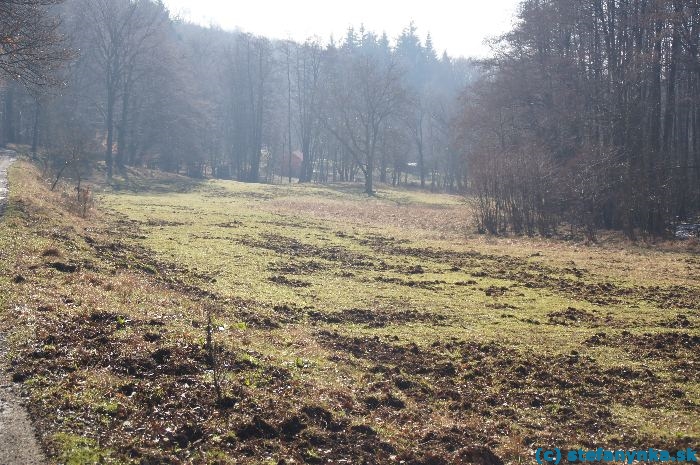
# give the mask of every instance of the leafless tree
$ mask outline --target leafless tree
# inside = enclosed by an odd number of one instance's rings
[[[314,136],[318,136],[320,124],[321,70],[322,50],[319,42],[308,41],[301,45],[296,47],[296,64],[294,68],[296,77],[295,96],[296,111],[298,115],[297,120],[298,134],[303,157],[299,182],[308,182],[312,180],[314,163],[313,150]]]
[[[0,0],[0,79],[3,74],[6,79],[16,80],[29,87],[41,87],[56,83],[58,78],[56,72],[71,54],[64,46],[63,38],[59,31],[60,22],[52,10],[63,0]]]
[[[332,116],[325,121],[326,128],[333,134],[343,147],[356,161],[365,178],[365,192],[370,195],[374,193],[374,172],[378,147],[382,133],[389,118],[397,112],[406,96],[401,85],[401,73],[396,63],[392,60],[385,61],[370,53],[361,52],[346,61],[345,66],[337,68],[333,78],[330,104],[333,109]]]
[[[161,27],[167,19],[162,6],[146,0],[83,0],[80,6],[83,14],[82,23],[89,32],[88,39],[93,45],[88,49],[93,55],[104,85],[104,102],[103,106],[106,138],[105,160],[108,179],[112,177],[115,139],[115,121],[118,110],[119,98],[122,97],[121,143],[122,147],[118,148],[119,162],[122,163],[124,146],[123,136],[126,132],[131,91],[138,73],[139,58],[150,57],[159,41],[155,40]]]

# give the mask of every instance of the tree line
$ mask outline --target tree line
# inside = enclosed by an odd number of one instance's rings
[[[700,0],[523,0],[513,30],[494,41],[493,57],[478,62],[436,53],[429,35],[422,41],[412,23],[396,38],[350,27],[344,37],[329,40],[285,41],[190,24],[173,17],[160,1],[141,0],[0,0],[0,143],[24,143],[48,163],[78,169],[87,161],[99,156],[108,178],[126,173],[129,166],[145,166],[200,177],[207,176],[251,182],[359,182],[372,194],[376,183],[407,184],[465,193],[473,202],[479,228],[485,232],[548,235],[560,233],[566,226],[593,239],[600,228],[622,230],[630,237],[667,235],[676,223],[697,219],[700,207]]]
[[[461,138],[481,228],[496,233],[508,231],[549,234],[565,223],[584,232],[592,239],[599,228],[623,230],[629,237],[666,235],[673,224],[694,219],[700,209],[700,8],[699,0],[526,0],[521,3],[519,21],[513,30],[500,39],[494,57],[484,63],[484,76],[464,93],[461,121]]]
[[[271,182],[284,177],[302,182],[363,181],[368,194],[374,191],[374,180],[399,184],[410,178],[436,189],[463,187],[466,174],[457,170],[458,153],[450,143],[450,123],[457,113],[456,98],[475,71],[468,61],[437,54],[429,35],[423,42],[412,23],[397,38],[351,27],[340,41],[313,39],[302,42],[272,40],[241,32],[197,26],[174,18],[162,3],[149,0],[65,0],[42,19],[63,36],[65,49],[74,51],[62,72],[53,75],[61,84],[44,93],[31,92],[20,80],[6,80],[2,95],[2,124],[0,143],[25,143],[62,165],[68,160],[85,160],[99,153],[108,177],[126,172],[127,166],[147,166],[197,177],[207,176],[251,182]],[[59,3],[40,0],[14,0],[41,6]]]

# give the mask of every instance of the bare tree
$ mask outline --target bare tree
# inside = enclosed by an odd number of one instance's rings
[[[160,27],[167,18],[162,5],[155,5],[147,0],[130,1],[126,0],[84,0],[81,5],[83,16],[82,24],[89,30],[88,39],[93,45],[88,49],[94,54],[94,61],[102,77],[104,88],[104,102],[103,106],[106,138],[105,160],[108,179],[112,177],[113,165],[113,155],[115,140],[115,121],[118,111],[119,97],[123,96],[122,107],[122,127],[126,126],[126,119],[128,113],[130,92],[136,76],[138,60],[152,51],[148,41],[155,37]],[[123,154],[123,147],[119,152],[121,163]]]
[[[0,0],[0,76],[19,81],[26,86],[39,87],[57,83],[56,72],[71,55],[63,46],[63,38],[59,32],[60,22],[52,12],[52,7],[62,2],[62,0]]]
[[[295,102],[298,115],[297,125],[303,158],[299,182],[308,182],[312,180],[314,163],[313,148],[314,136],[318,135],[318,129],[320,125],[321,66],[322,52],[320,45],[316,42],[308,41],[302,45],[296,47],[296,64],[295,68],[296,80],[296,89]]]
[[[373,182],[376,157],[381,134],[388,119],[398,111],[405,95],[401,83],[401,72],[393,60],[384,61],[369,52],[360,52],[355,56],[348,58],[343,67],[338,67],[334,75],[330,94],[331,116],[325,122],[326,127],[337,139],[348,153],[352,155],[365,177],[365,192],[371,196],[374,192]]]

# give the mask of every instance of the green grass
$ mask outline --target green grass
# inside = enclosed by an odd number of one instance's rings
[[[699,261],[679,248],[653,248],[622,244],[612,236],[599,245],[526,238],[491,238],[471,233],[469,205],[461,197],[382,188],[375,197],[366,197],[357,186],[270,186],[218,181],[195,182],[154,173],[136,172],[99,194],[97,211],[84,221],[59,208],[26,164],[13,168],[12,204],[0,227],[0,298],[6,327],[13,326],[11,359],[32,394],[34,415],[47,417],[48,432],[96,430],[99,440],[117,459],[137,462],[142,458],[219,463],[275,463],[280,459],[312,462],[322,460],[399,460],[422,464],[431,453],[450,463],[460,460],[461,447],[489,444],[506,462],[529,460],[529,448],[540,445],[681,446],[698,442],[698,344]],[[215,369],[207,360],[207,319],[210,315],[218,362]],[[216,377],[233,407],[220,407],[213,390]],[[77,273],[60,273],[48,266],[57,261],[80,265]],[[305,428],[285,437],[286,421],[299,421]],[[22,285],[12,281],[18,273],[28,280]],[[61,257],[45,256],[48,249],[58,249]]]
[[[566,353],[597,332],[605,315],[610,315],[615,328],[650,330],[644,323],[661,321],[672,309],[660,313],[657,304],[633,298],[602,307],[567,293],[523,287],[517,280],[473,276],[490,262],[452,272],[453,262],[385,252],[367,245],[368,238],[398,239],[404,248],[438,248],[447,246],[457,254],[478,250],[480,244],[465,235],[456,234],[449,244],[439,236],[412,241],[413,229],[401,231],[371,223],[351,212],[344,219],[342,207],[345,203],[359,204],[371,214],[372,208],[392,209],[397,198],[417,211],[400,209],[396,214],[420,215],[424,209],[439,206],[445,210],[444,223],[468,214],[467,209],[452,196],[382,190],[376,199],[368,199],[353,187],[255,186],[239,183],[209,182],[194,192],[183,194],[108,194],[101,199],[104,206],[135,221],[142,237],[138,241],[168,261],[176,262],[216,280],[205,287],[225,297],[250,299],[265,307],[283,304],[311,306],[329,314],[351,308],[363,308],[386,314],[409,309],[445,317],[451,323],[437,333],[425,325],[413,324],[394,326],[369,333],[396,334],[425,344],[448,335],[477,337],[485,342],[496,341],[527,348],[536,345],[543,351]],[[536,328],[525,320],[547,323],[547,314],[570,306],[599,315],[600,324]],[[593,269],[582,281],[595,283],[610,282],[624,286],[652,286],[658,283],[627,275],[605,274],[605,269]],[[348,267],[347,260],[331,260],[313,256],[314,249],[334,249],[355,255],[375,266]],[[271,283],[269,279],[284,274],[284,266],[301,265],[302,271],[290,274],[305,287],[295,287]],[[269,250],[271,237],[298,242],[312,250],[300,252],[284,243],[278,244],[282,251]],[[548,259],[537,258],[566,277],[565,262],[554,255]],[[504,296],[488,297],[482,290],[493,286],[510,288]],[[337,208],[338,220],[318,219],[318,210]],[[612,254],[634,265],[634,253],[606,250],[604,254]],[[293,198],[297,205],[309,205],[308,210],[289,210],[285,202]],[[408,276],[403,270],[420,265],[424,273]],[[391,281],[418,281],[419,287],[397,283]],[[436,282],[440,284],[420,286],[420,282]],[[225,223],[235,224],[234,228],[222,228]],[[466,281],[475,281],[470,285],[454,285]],[[538,244],[532,244],[531,250],[539,250]],[[522,255],[523,248],[513,251]],[[630,364],[636,359],[627,356]]]
[[[57,458],[60,463],[67,465],[81,465],[103,463],[107,463],[116,464],[121,462],[114,460],[110,460],[111,451],[106,451],[99,448],[94,440],[88,439],[83,437],[62,433],[58,433],[54,435],[53,439],[59,451]]]

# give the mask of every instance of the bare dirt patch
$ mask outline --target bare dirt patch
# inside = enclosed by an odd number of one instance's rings
[[[373,235],[359,240],[363,244],[369,245],[378,252],[392,256],[405,256],[445,264],[452,264],[453,269],[463,270],[472,276],[510,280],[531,289],[548,289],[576,299],[581,299],[602,306],[606,306],[625,302],[646,301],[664,308],[678,308],[697,309],[700,301],[700,288],[684,286],[625,286],[610,282],[595,282],[586,270],[574,266],[559,268],[518,257],[503,255],[486,254],[476,251],[461,252],[430,247],[421,248],[406,246],[404,241]]]
[[[551,357],[520,353],[497,344],[477,344],[459,341],[437,343],[428,348],[399,344],[384,339],[348,337],[338,333],[322,331],[317,334],[318,342],[342,354],[352,355],[346,363],[368,364],[368,370],[384,374],[384,381],[376,382],[366,389],[366,408],[373,410],[387,406],[386,396],[394,389],[400,390],[404,398],[412,399],[418,406],[432,398],[444,399],[455,416],[473,415],[494,419],[499,427],[508,428],[516,424],[527,430],[527,442],[539,444],[575,440],[591,448],[606,435],[612,435],[617,426],[607,405],[618,403],[646,408],[659,408],[672,405],[676,408],[688,408],[681,395],[660,381],[652,371],[628,368],[612,369],[604,368],[592,359],[576,353]],[[528,427],[530,412],[541,412],[547,416],[549,426]],[[671,446],[684,447],[692,442],[691,437],[677,437]],[[693,338],[679,337],[671,345],[694,345]],[[480,440],[487,444],[492,436],[487,432]],[[444,353],[453,354],[446,358]]]
[[[269,281],[277,284],[295,288],[299,288],[310,287],[311,283],[297,279],[287,277],[283,275],[276,275],[269,278]]]
[[[548,316],[550,324],[553,324],[566,326],[580,324],[591,324],[600,321],[598,317],[592,313],[584,310],[577,309],[573,307],[568,307],[567,309],[560,311],[550,312]]]
[[[280,255],[307,258],[316,258],[338,263],[346,268],[373,269],[379,270],[388,269],[387,263],[382,260],[352,251],[340,246],[320,247],[310,244],[304,243],[296,239],[274,234],[263,234],[262,240],[250,239],[239,239],[238,242],[247,246],[271,250]]]
[[[314,325],[321,323],[330,324],[359,324],[371,328],[378,328],[393,325],[401,325],[409,323],[418,323],[429,324],[438,326],[447,324],[448,318],[442,315],[414,310],[378,310],[354,308],[331,312],[322,312],[311,306],[301,308],[293,304],[282,304],[274,307],[274,311],[278,314],[284,323],[299,323],[303,321],[307,321]]]

